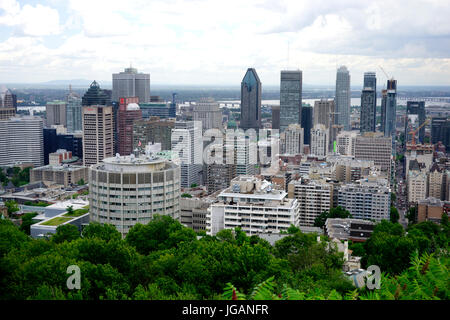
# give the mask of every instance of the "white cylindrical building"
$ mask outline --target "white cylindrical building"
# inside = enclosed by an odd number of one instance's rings
[[[180,170],[179,166],[167,160],[147,155],[141,155],[136,158],[133,154],[129,156],[118,156],[104,159],[102,163],[91,166],[89,174],[90,180],[90,220],[114,225],[124,238],[132,226],[138,223],[147,224],[155,214],[168,215],[175,219],[179,219],[180,179]]]

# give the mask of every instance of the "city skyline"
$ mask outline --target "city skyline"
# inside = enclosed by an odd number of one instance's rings
[[[36,83],[59,79],[79,78],[105,80],[131,64],[143,72],[150,73],[154,83],[175,84],[203,84],[226,85],[239,83],[243,69],[250,67],[257,69],[263,85],[276,85],[279,81],[279,70],[298,69],[303,70],[305,83],[330,85],[334,83],[336,70],[341,65],[346,65],[356,85],[360,83],[363,73],[369,71],[379,72],[379,65],[403,85],[447,85],[450,74],[450,30],[446,20],[450,12],[446,1],[376,2],[342,2],[321,1],[313,3],[290,1],[280,3],[273,1],[237,3],[223,3],[212,1],[135,2],[124,7],[120,2],[54,1],[24,1],[6,0],[0,2],[0,65],[1,71],[0,82]],[[416,12],[421,12],[421,19],[409,19]],[[390,10],[382,10],[388,2]],[[379,79],[381,84],[387,79]]]

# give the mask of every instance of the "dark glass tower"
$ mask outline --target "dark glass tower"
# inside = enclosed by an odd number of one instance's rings
[[[368,132],[375,132],[376,126],[376,74],[373,72],[365,72],[364,75],[364,83],[361,98],[360,129],[361,133]]]
[[[304,130],[304,144],[310,145],[311,137],[311,133],[313,118],[313,108],[309,106],[303,106],[301,110],[301,126]]]
[[[396,132],[396,95],[397,81],[393,79],[387,81],[387,90],[383,90],[381,112],[381,130],[387,138],[389,136],[394,136]]]
[[[282,132],[286,130],[290,124],[301,124],[302,91],[302,71],[298,70],[299,71],[281,71],[280,92],[280,131]]]
[[[87,91],[82,98],[82,106],[100,105],[104,105],[108,106],[111,105],[111,97],[109,93],[104,90],[100,89],[100,87],[98,83],[94,80]]]
[[[251,128],[255,129],[258,133],[258,129],[261,128],[261,83],[255,69],[253,68],[249,68],[246,73],[241,83],[241,113],[240,128],[245,130]]]
[[[450,150],[450,118],[444,117],[433,117],[431,123],[431,142],[434,144],[438,143],[439,141],[443,143],[445,146],[448,153]]]
[[[426,119],[425,110],[425,101],[407,101],[407,108],[405,126],[405,138],[406,136],[405,142],[410,143],[412,140],[412,135],[408,133],[415,130],[424,123]],[[415,143],[424,143],[425,133],[425,126],[422,126],[418,133],[415,134]]]

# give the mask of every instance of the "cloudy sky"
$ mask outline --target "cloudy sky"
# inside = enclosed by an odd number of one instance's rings
[[[255,67],[263,84],[278,85],[280,69],[303,69],[303,83],[318,85],[332,85],[335,81],[336,66],[346,65],[350,71],[353,85],[362,85],[363,71],[377,71],[378,83],[384,83],[386,79],[379,66],[397,79],[399,85],[450,85],[450,0],[367,0],[307,0],[183,0],[82,0],[64,1],[60,0],[32,1],[0,0],[0,82],[39,82],[64,79],[111,80],[112,73],[121,71],[132,63],[139,71],[150,73],[152,84],[184,84],[239,85],[247,68]]]

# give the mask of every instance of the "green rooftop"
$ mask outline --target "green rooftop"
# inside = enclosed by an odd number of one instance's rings
[[[65,222],[72,220],[72,218],[66,217],[56,217],[54,218],[49,220],[43,223],[40,224],[42,225],[53,226],[57,226]]]

